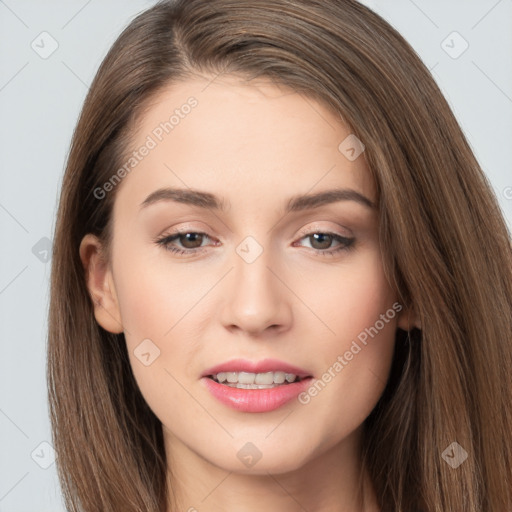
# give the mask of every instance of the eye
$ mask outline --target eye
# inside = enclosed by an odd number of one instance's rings
[[[156,243],[162,246],[167,250],[174,253],[183,254],[190,254],[198,252],[203,248],[202,242],[206,239],[211,239],[206,233],[186,231],[178,231],[172,234],[168,235],[154,241]],[[171,245],[176,242],[180,243],[182,247]]]
[[[337,254],[342,251],[346,251],[352,249],[356,238],[345,237],[336,233],[326,232],[320,232],[316,231],[305,235],[301,240],[308,240],[312,249],[317,253],[327,256],[331,256]],[[333,242],[339,244],[332,248]]]
[[[203,251],[206,246],[202,243],[211,239],[206,233],[189,231],[175,231],[177,232],[162,237],[155,240],[156,244],[163,247],[172,253],[185,255],[198,253]],[[335,233],[318,231],[306,234],[299,240],[308,240],[310,244],[310,248],[316,253],[326,256],[332,256],[342,251],[346,251],[353,248],[354,238],[349,238]],[[332,248],[333,243],[337,244]]]

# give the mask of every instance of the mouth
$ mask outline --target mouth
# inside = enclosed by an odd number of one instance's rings
[[[205,371],[201,376],[201,380],[211,395],[224,405],[241,412],[260,413],[270,412],[279,408],[290,402],[311,385],[314,377],[310,372],[296,366],[274,359],[265,359],[257,362],[240,359],[236,359],[215,366]]]
[[[296,374],[282,371],[272,371],[259,373],[247,372],[243,371],[237,372],[221,372],[207,375],[208,378],[220,384],[230,387],[240,389],[270,389],[280,386],[284,386],[310,378],[311,376],[302,377]]]

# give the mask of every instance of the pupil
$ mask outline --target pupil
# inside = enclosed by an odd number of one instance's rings
[[[180,236],[182,244],[187,248],[196,248],[201,246],[202,239],[202,235],[198,233],[186,233],[186,234]],[[199,245],[197,245],[197,240],[199,240]],[[188,245],[191,243],[193,245]],[[193,244],[196,243],[196,245]],[[185,242],[182,241],[184,240]]]
[[[321,233],[318,233],[311,235],[313,238],[315,242],[318,242],[320,238],[321,247],[315,247],[313,243],[312,245],[316,248],[321,249],[325,249],[330,247],[332,240],[332,239],[331,235]]]

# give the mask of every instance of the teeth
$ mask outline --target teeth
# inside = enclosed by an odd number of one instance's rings
[[[243,372],[238,373],[238,378],[237,382],[241,384],[254,384],[256,375],[253,373]],[[262,384],[260,383],[258,382],[258,384]]]
[[[274,376],[273,372],[268,372],[266,373],[261,373],[255,374],[255,379],[254,383],[257,384],[261,385],[262,384],[269,385],[273,383],[273,380]]]
[[[234,372],[228,372],[226,373],[227,381],[230,383],[234,383],[238,382],[238,377],[236,373]]]
[[[219,383],[236,384],[243,385],[238,387],[248,386],[246,388],[260,388],[273,387],[273,384],[291,383],[297,380],[299,380],[295,374],[287,373],[280,371],[274,372],[257,373],[241,372],[221,372],[212,376],[214,380],[218,381]]]
[[[284,372],[280,371],[279,372],[275,372],[273,376],[273,382],[277,384],[283,384],[286,379],[286,375]],[[293,375],[293,380],[291,381],[292,383],[294,379],[295,381],[295,376]],[[293,374],[288,374],[288,375],[292,375]]]

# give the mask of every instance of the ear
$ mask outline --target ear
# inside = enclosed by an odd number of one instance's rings
[[[120,333],[124,331],[123,327],[117,298],[111,269],[103,254],[103,248],[100,240],[95,236],[91,234],[87,234],[82,240],[79,249],[80,257],[85,271],[87,287],[92,300],[94,304],[94,312],[96,320],[101,327],[112,333]]]
[[[397,325],[400,328],[405,331],[409,331],[416,327],[421,330],[421,323],[415,310],[413,306],[405,308],[399,313]]]

